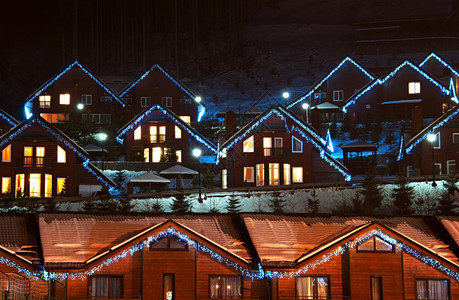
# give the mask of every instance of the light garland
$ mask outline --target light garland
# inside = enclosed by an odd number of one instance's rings
[[[306,99],[312,95],[315,91],[318,88],[326,81],[338,70],[347,62],[350,62],[366,75],[370,80],[374,80],[374,76],[373,76],[367,71],[357,63],[355,61],[348,57],[346,57],[343,61],[323,78],[318,84],[314,86],[311,90],[301,97],[295,100],[291,103],[286,106],[288,110],[300,102],[304,101]]]
[[[130,124],[123,129],[116,137],[116,140],[121,144],[125,143],[123,137],[127,132],[136,128],[144,122],[151,112],[156,110],[162,112],[166,116],[171,119],[174,123],[190,134],[194,139],[205,146],[214,153],[218,154],[217,148],[211,142],[207,140],[182,120],[174,115],[170,112],[159,105],[155,104],[147,110]]]
[[[27,120],[32,116],[31,110],[31,106],[32,101],[51,85],[71,69],[76,66],[82,70],[101,87],[112,97],[116,100],[125,108],[125,104],[121,101],[117,95],[113,93],[110,89],[85,68],[77,61],[76,61],[71,64],[64,70],[47,83],[40,89],[31,97],[27,100],[24,108],[25,110]]]
[[[397,161],[400,161],[403,157],[404,141],[404,137],[402,133],[400,136],[400,138],[399,149],[397,157]]]
[[[327,131],[326,140],[326,144],[327,148],[330,152],[334,152],[334,148],[331,136],[330,130],[328,127]]]
[[[451,96],[451,100],[457,104],[459,103],[459,100],[457,96],[456,89],[455,85],[452,78],[450,80],[450,85],[449,87]]]
[[[0,113],[0,117],[4,119],[9,125],[13,126],[13,127],[17,125],[17,122],[14,121],[9,117],[5,114],[1,112]]]
[[[425,63],[431,59],[435,59],[439,62],[445,67],[449,69],[456,77],[459,77],[459,73],[447,63],[437,55],[434,53],[432,53],[422,61],[418,66],[422,68]]]
[[[356,103],[356,100],[373,88],[374,86],[379,85],[383,85],[386,81],[394,76],[402,68],[406,66],[410,67],[427,79],[436,86],[444,93],[449,96],[450,91],[440,83],[432,77],[415,65],[408,61],[406,61],[400,65],[383,79],[379,78],[375,80],[368,86],[354,97],[347,102],[343,107],[343,111],[346,113],[349,106],[350,106]]]

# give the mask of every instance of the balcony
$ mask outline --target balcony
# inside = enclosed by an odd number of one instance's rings
[[[158,134],[156,135],[150,135],[150,143],[165,143],[166,139],[166,135],[164,134]]]
[[[13,159],[14,165],[17,168],[52,168],[53,166],[52,160],[48,159],[45,157],[27,156],[25,156],[21,158],[17,158]]]
[[[283,148],[263,148],[263,156],[268,157],[282,157],[284,154]]]

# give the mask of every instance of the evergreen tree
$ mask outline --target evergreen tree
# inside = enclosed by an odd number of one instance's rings
[[[285,200],[282,196],[281,198],[281,193],[277,191],[272,194],[271,200],[269,204],[270,208],[274,210],[272,211],[275,213],[282,213],[284,212]]]
[[[352,199],[352,209],[353,213],[357,214],[358,215],[363,213],[363,206],[362,202],[360,198],[360,194],[361,193],[357,192]]]
[[[201,172],[203,177],[202,178],[202,186],[208,188],[216,188],[214,187],[218,186],[217,173],[215,169],[212,165],[208,165],[204,167],[202,172]]]
[[[313,189],[309,198],[308,199],[308,208],[311,214],[318,214],[319,212],[320,202],[315,189]]]
[[[160,213],[164,212],[164,208],[162,204],[160,203],[158,199],[155,199],[155,201],[151,206],[151,211],[155,213]]]
[[[365,178],[362,184],[362,189],[358,191],[363,198],[363,206],[365,214],[372,214],[381,206],[383,198],[382,189],[377,182],[373,173],[369,172]]]
[[[43,206],[44,211],[51,212],[57,211],[58,210],[58,206],[54,200],[53,198],[46,198],[45,204]]]
[[[457,213],[453,210],[458,206],[453,202],[455,202],[456,194],[459,193],[459,189],[457,186],[457,181],[458,181],[457,177],[449,175],[445,180],[444,183],[444,190],[441,195],[441,197],[439,201],[439,212],[442,214],[455,214]]]
[[[403,175],[399,175],[397,181],[397,187],[393,191],[391,196],[394,200],[393,204],[395,205],[396,209],[395,213],[400,214],[411,214],[411,209],[412,201],[414,197],[414,192],[412,187],[408,185],[408,179]]]
[[[170,206],[172,212],[177,213],[186,213],[191,211],[191,204],[185,197],[184,193],[179,193],[181,194],[176,195],[173,200]]]
[[[240,206],[241,206],[239,198],[233,193],[232,193],[225,208],[227,209],[228,213],[239,213],[240,211]]]
[[[125,184],[126,178],[127,178],[125,172],[122,170],[118,170],[120,171],[117,171],[113,180],[114,181],[116,186],[115,186],[118,191],[122,194],[126,193],[126,188]]]
[[[83,202],[83,206],[82,209],[87,212],[95,211],[96,210],[96,206],[94,200],[92,199],[88,199]]]
[[[118,204],[116,207],[120,212],[131,212],[134,207],[134,205],[130,199],[124,195],[121,195],[123,196],[117,198]]]

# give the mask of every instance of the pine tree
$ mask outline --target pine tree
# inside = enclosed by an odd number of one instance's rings
[[[155,213],[160,213],[164,212],[164,208],[162,204],[160,203],[158,199],[155,199],[155,201],[151,206],[151,211]]]
[[[58,206],[54,200],[53,198],[47,198],[44,205],[43,204],[44,211],[51,212],[57,211],[58,210]]]
[[[95,211],[96,210],[96,206],[94,200],[90,199],[88,199],[83,202],[83,206],[82,209],[87,212]]]
[[[131,200],[127,197],[123,195],[123,196],[117,198],[118,203],[117,208],[120,212],[131,212],[134,207],[134,205]]]
[[[376,182],[374,174],[370,171],[365,178],[362,184],[362,188],[359,192],[362,197],[363,195],[363,206],[365,214],[371,214],[375,213],[375,210],[381,206],[383,198],[382,189],[378,183]]]
[[[181,214],[182,213],[186,213],[191,211],[191,206],[190,202],[186,199],[184,193],[181,193],[174,197],[174,198],[170,206],[172,212]]]
[[[226,207],[225,208],[227,209],[228,213],[239,213],[240,211],[240,206],[241,206],[239,198],[233,193],[232,193]]]
[[[125,172],[122,170],[118,170],[120,171],[117,171],[113,180],[115,182],[116,188],[121,194],[124,194],[126,192],[126,188],[125,184],[126,178],[127,178]]]
[[[444,184],[444,190],[441,195],[441,199],[439,201],[439,212],[442,214],[455,214],[457,213],[453,210],[458,206],[453,202],[455,202],[456,194],[459,193],[459,189],[457,186],[458,179],[454,176],[449,176],[445,179]]]
[[[393,204],[395,205],[396,209],[395,213],[400,214],[411,214],[411,209],[412,201],[414,197],[414,192],[412,187],[408,185],[408,179],[403,175],[399,175],[397,181],[397,187],[393,191],[391,196],[394,200]]]
[[[282,196],[281,198],[281,193],[277,191],[273,193],[271,199],[269,206],[270,206],[274,213],[282,213],[284,212],[285,200]]]
[[[311,214],[318,214],[319,212],[320,202],[315,189],[313,189],[309,198],[308,199],[308,208]]]
[[[357,214],[358,215],[363,213],[363,206],[362,202],[360,198],[360,194],[358,191],[352,199],[352,209],[353,213]]]

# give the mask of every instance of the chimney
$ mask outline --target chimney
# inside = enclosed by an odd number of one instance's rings
[[[415,106],[412,110],[412,132],[413,136],[420,132],[423,128],[423,110],[421,106]]]
[[[226,139],[228,139],[236,133],[236,113],[233,111],[229,109],[226,113],[225,116],[225,133]]]

